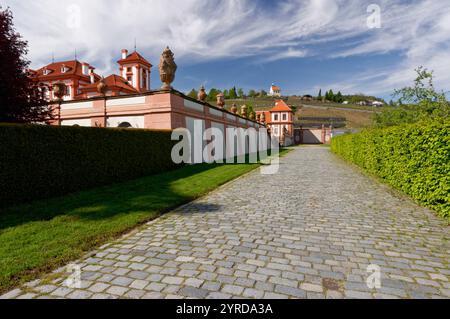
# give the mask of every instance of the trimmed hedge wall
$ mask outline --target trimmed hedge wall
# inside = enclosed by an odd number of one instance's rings
[[[56,127],[33,125],[28,126],[0,124],[0,207],[18,204],[67,194],[95,187],[133,179],[173,169],[177,166],[171,161],[171,150],[177,141],[171,141],[171,131],[163,131],[122,129],[110,129],[67,127]]]
[[[445,218],[450,218],[450,120],[414,124],[378,129],[369,129],[360,133],[336,137],[332,139],[332,151],[369,172],[384,179],[387,183],[409,195],[423,205],[433,209]]]

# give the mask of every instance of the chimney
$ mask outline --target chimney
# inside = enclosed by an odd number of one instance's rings
[[[122,49],[122,59],[126,59],[128,55],[128,50],[124,49]]]
[[[87,75],[87,77],[90,73],[89,64],[85,62],[83,62],[82,65],[82,71],[83,75]]]
[[[94,68],[91,67],[89,70],[90,72],[90,81],[92,84],[95,83],[95,78],[93,70],[94,72]]]

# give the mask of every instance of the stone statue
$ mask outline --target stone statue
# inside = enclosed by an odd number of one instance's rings
[[[254,112],[251,112],[249,115],[249,119],[253,121],[255,121],[256,117]]]
[[[66,85],[62,82],[58,82],[54,84],[53,85],[53,93],[57,100],[62,100],[66,93]]]
[[[199,91],[198,96],[198,100],[201,100],[199,101],[205,102],[206,98],[207,98],[207,94],[204,86],[202,85]]]
[[[266,118],[265,113],[262,113],[261,116],[261,123],[267,124],[266,123]]]
[[[247,113],[248,107],[245,105],[244,104],[241,108],[241,116],[246,118],[247,117]]]
[[[97,88],[97,92],[101,94],[103,96],[105,96],[107,92],[108,88],[104,80],[104,78],[103,77],[99,83],[98,82]]]
[[[225,104],[224,94],[223,93],[219,93],[217,96],[217,107],[222,108],[224,108]]]
[[[231,108],[231,112],[235,114],[237,114],[238,110],[237,105],[234,103],[233,103]]]
[[[174,55],[172,51],[171,51],[169,47],[167,47],[163,52],[160,59],[159,69],[161,82],[163,83],[162,89],[167,90],[173,89],[172,88],[171,83],[174,81],[177,68],[177,66],[174,60]]]

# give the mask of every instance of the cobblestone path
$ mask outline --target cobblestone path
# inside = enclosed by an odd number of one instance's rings
[[[3,296],[3,298],[442,298],[450,298],[449,229],[446,222],[374,180],[365,176],[333,155],[326,147],[303,147],[295,150],[282,159],[279,175],[265,176],[256,171],[223,187],[209,195],[148,224],[139,230],[97,250],[89,257],[78,262],[81,267],[81,287],[77,289],[67,288],[65,269],[55,272],[49,278],[32,282]],[[368,265],[379,265],[381,272],[381,288],[369,289],[366,280],[376,278],[376,273],[368,272]]]

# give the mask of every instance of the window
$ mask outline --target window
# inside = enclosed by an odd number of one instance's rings
[[[279,121],[279,115],[278,114],[274,114],[273,117],[273,121],[275,122]]]
[[[285,121],[287,121],[287,115],[285,112],[282,116],[282,120]]]
[[[129,76],[128,75],[127,80],[131,85],[132,83],[132,78],[133,77]]]
[[[142,86],[143,88],[147,88],[147,71],[144,69],[142,72]]]
[[[123,122],[119,124],[118,127],[121,128],[132,128],[132,125],[128,122]]]
[[[127,72],[130,73],[132,72],[132,68],[131,67],[127,67]]]

